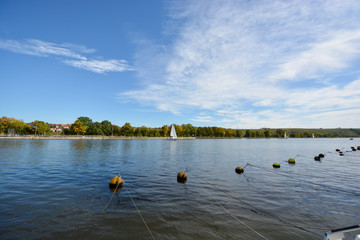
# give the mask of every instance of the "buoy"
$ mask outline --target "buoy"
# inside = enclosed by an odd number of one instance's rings
[[[324,154],[320,153],[318,156],[321,158],[324,158]]]
[[[357,146],[357,150],[360,150],[360,146]]]
[[[339,153],[342,154],[344,152],[340,151]]]
[[[120,187],[120,185],[116,188],[117,187],[112,187],[108,188],[110,189],[110,192],[115,193],[116,192],[120,192],[122,188],[122,184]]]
[[[343,156],[344,154],[342,152],[338,155]]]
[[[315,156],[314,159],[316,161],[320,161],[320,157],[319,156]]]
[[[352,149],[352,151],[356,151],[355,147],[351,147]]]
[[[337,152],[340,152],[340,149],[336,149]]]
[[[244,171],[244,169],[240,167],[236,167],[235,172],[239,174],[243,173]]]
[[[187,179],[187,174],[184,172],[179,172],[177,175],[177,182],[182,183],[186,183]]]
[[[295,164],[295,159],[291,158],[289,158],[288,161],[289,164]]]
[[[273,166],[275,168],[280,168],[280,164],[278,163],[274,163]]]
[[[111,179],[109,183],[109,187],[112,188],[121,187],[123,183],[123,180],[120,178],[122,177],[116,176],[115,177]]]

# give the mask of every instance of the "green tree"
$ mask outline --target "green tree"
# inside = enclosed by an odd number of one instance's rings
[[[233,129],[225,129],[225,136],[229,138],[232,138],[234,135],[233,131],[231,130]]]
[[[246,130],[244,137],[249,138],[253,136],[254,135],[252,131],[250,130]]]
[[[78,120],[81,121],[85,126],[90,127],[93,123],[92,119],[91,119],[88,117],[78,117],[77,121]]]
[[[255,137],[262,138],[260,137],[264,137],[264,133],[261,131],[257,130],[256,132],[255,130]]]
[[[120,127],[116,125],[112,125],[113,129],[113,135],[118,136],[120,136],[121,128]]]
[[[149,134],[149,129],[147,127],[143,126],[139,128],[139,135],[142,136],[148,136]]]
[[[105,135],[102,129],[102,127],[101,123],[97,122],[93,123],[92,123],[88,129],[87,128],[86,134],[91,135]]]
[[[50,132],[50,127],[46,123],[42,121],[37,120],[31,123],[32,128],[36,135],[37,134],[42,135],[49,134]]]
[[[104,134],[104,135],[108,136],[112,135],[112,125],[110,121],[106,120],[105,120],[101,122],[101,128]]]
[[[9,129],[14,129],[14,132],[17,134],[26,134],[31,133],[31,127],[26,124],[21,120],[18,120],[14,118],[8,118],[4,116],[5,117],[0,118],[0,133],[7,133]]]
[[[160,134],[162,137],[166,137],[169,136],[169,130],[167,125],[163,125],[165,126],[162,126],[160,130]]]
[[[265,129],[264,134],[265,137],[268,138],[271,136],[270,130],[269,129]]]
[[[149,129],[149,136],[152,137],[160,137],[160,132],[158,128],[152,128],[154,129]]]
[[[235,137],[240,138],[241,138],[243,134],[241,130],[237,129],[235,135]]]
[[[276,137],[280,138],[284,137],[285,131],[282,129],[276,129]]]
[[[122,136],[134,136],[134,132],[135,132],[134,128],[129,124],[131,123],[125,123],[121,128],[120,132]]]

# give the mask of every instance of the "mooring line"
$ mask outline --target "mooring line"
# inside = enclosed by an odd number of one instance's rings
[[[246,205],[250,206],[250,207],[271,217],[275,219],[276,219],[284,224],[290,225],[292,227],[308,232],[318,236],[324,236],[317,233],[304,228],[294,224],[290,223],[283,219],[279,217],[269,213],[256,207],[251,204],[244,201],[235,197],[212,184],[200,177],[197,177],[206,183],[214,187],[228,196],[236,200],[241,202]],[[249,166],[254,166],[250,164],[249,164]]]
[[[104,212],[109,206],[109,204],[113,197],[116,193],[119,186],[120,186],[120,182],[118,182],[116,187],[111,197],[105,206],[103,210]],[[121,174],[120,176],[120,172],[119,174],[119,175],[122,180]]]
[[[147,229],[153,240],[155,240],[155,238],[152,233],[149,227],[146,222],[137,206],[130,193],[128,189],[132,187],[129,187],[125,180],[121,177],[120,172],[119,174],[120,177],[123,181],[123,183],[132,202],[138,213],[140,217]],[[109,204],[109,203],[112,199],[116,192],[116,191],[120,185],[120,182],[118,182],[118,183],[114,191],[114,192],[108,202],[104,209],[104,211],[108,208]]]
[[[316,183],[302,179],[286,174],[284,174],[277,172],[271,171],[265,168],[253,165],[250,166],[257,168],[258,168],[271,173],[276,174],[287,177],[295,179],[311,184],[334,190],[350,194],[356,196],[360,196],[360,193],[349,191],[326,185],[318,183]]]
[[[153,240],[155,240],[155,238],[152,233],[149,227],[143,217],[140,211],[135,203],[135,202],[132,197],[128,189],[126,182],[124,180],[126,190],[127,190],[129,196],[139,215],[147,229]]]
[[[231,216],[236,220],[255,233],[264,239],[269,240],[269,239],[264,236],[260,233],[248,225],[238,218],[237,218],[235,214],[233,214],[224,207],[223,205],[210,195],[208,191],[202,186],[201,187],[208,195],[210,197],[222,208]]]

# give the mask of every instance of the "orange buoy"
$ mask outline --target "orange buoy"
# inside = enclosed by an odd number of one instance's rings
[[[123,181],[121,177],[117,176],[116,176],[112,178],[109,183],[109,187],[112,188],[121,187],[123,183]]]
[[[239,174],[243,173],[244,171],[244,169],[240,167],[236,167],[235,172]]]
[[[177,182],[182,183],[186,183],[187,179],[187,174],[184,172],[179,172],[177,175]]]

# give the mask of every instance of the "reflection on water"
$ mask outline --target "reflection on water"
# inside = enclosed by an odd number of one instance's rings
[[[0,239],[64,238],[117,239],[147,239],[151,237],[131,199],[135,202],[144,220],[156,239],[261,239],[261,235],[269,239],[321,239],[323,234],[331,229],[358,224],[360,220],[360,190],[358,186],[360,178],[360,151],[351,151],[351,146],[360,146],[360,140],[336,139],[255,139],[209,140],[184,141],[142,140],[0,140]],[[108,181],[119,173],[126,182],[122,189],[109,189]],[[186,183],[178,183],[176,174],[185,170],[188,176]],[[325,153],[325,158],[318,162],[312,158],[320,153]],[[237,166],[244,167],[244,173],[239,175],[234,170]],[[291,157],[296,159],[296,165],[289,165],[286,161]],[[271,166],[275,162],[281,163],[281,168],[275,169]],[[344,151],[344,157],[335,152],[336,147]]]

